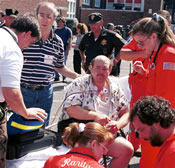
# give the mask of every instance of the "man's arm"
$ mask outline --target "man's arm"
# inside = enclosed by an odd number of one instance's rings
[[[129,120],[129,113],[128,109],[123,109],[125,110],[122,110],[123,115],[121,117],[119,116],[120,117],[118,121],[113,120],[106,125],[106,127],[110,132],[114,134],[118,132],[118,130],[124,127],[128,124]]]
[[[126,109],[124,109],[120,111],[119,120],[117,122],[118,124],[117,125],[119,129],[124,127],[128,124],[129,120],[129,112],[127,107]]]
[[[68,77],[72,79],[74,79],[78,77],[80,77],[78,76],[80,75],[75,72],[71,71],[68,67],[64,66],[63,68],[55,68],[55,70],[64,76]]]
[[[85,67],[84,67],[86,60],[85,51],[79,51],[82,61],[82,67],[85,71]]]
[[[69,115],[74,118],[80,120],[93,120],[103,125],[106,125],[110,120],[111,119],[107,116],[91,110],[88,110],[84,109],[78,105],[73,105],[75,106],[70,106],[66,108],[66,110],[68,114]]]
[[[71,50],[72,42],[72,38],[69,38],[68,41],[67,47],[65,55],[66,56],[70,55],[69,54],[70,48]]]
[[[42,122],[44,122],[44,119],[46,119],[47,113],[43,110],[39,108],[32,108],[26,109],[22,96],[20,89],[16,88],[4,87],[2,87],[3,95],[7,103],[12,109],[12,110],[16,112],[22,116],[27,119],[31,119],[35,118],[41,121]]]

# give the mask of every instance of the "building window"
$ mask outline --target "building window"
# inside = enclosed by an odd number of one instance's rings
[[[90,0],[83,0],[83,4],[86,5],[90,5]]]
[[[68,7],[67,12],[67,17],[72,18],[76,17],[75,16],[76,8],[76,0],[68,0],[68,4],[67,9]]]
[[[100,0],[95,0],[95,7],[100,7]]]
[[[144,11],[144,0],[107,0],[107,9],[113,9],[111,8],[115,9],[120,10],[124,10],[139,11]]]

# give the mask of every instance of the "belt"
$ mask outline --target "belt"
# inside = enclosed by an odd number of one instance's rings
[[[39,86],[35,85],[31,86],[32,85],[21,84],[21,88],[22,87],[26,89],[30,89],[34,91],[44,90],[44,89],[48,87],[49,86]]]

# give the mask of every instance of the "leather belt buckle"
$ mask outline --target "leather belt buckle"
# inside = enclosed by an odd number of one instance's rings
[[[47,86],[33,86],[22,84],[21,83],[21,87],[25,88],[26,89],[30,89],[34,91],[44,90]]]

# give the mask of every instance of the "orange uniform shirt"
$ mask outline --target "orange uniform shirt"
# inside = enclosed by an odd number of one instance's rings
[[[175,134],[171,136],[164,142],[164,143],[161,147],[156,159],[155,163],[154,168],[174,168],[175,166]]]
[[[149,72],[147,76],[143,76],[143,80],[145,81],[146,85],[145,95],[148,96],[155,95],[166,98],[166,99],[170,101],[172,107],[175,107],[175,77],[175,47],[173,47],[169,45],[164,44],[161,48],[157,56],[155,63],[155,67],[152,68],[152,63],[155,56],[154,52],[152,58],[150,61],[148,67]],[[142,157],[140,161],[140,168],[153,168],[154,166],[155,159],[158,153],[160,148],[156,148],[151,146],[149,143],[142,140],[141,143],[142,153]]]
[[[144,93],[145,87],[145,81],[144,83],[142,75],[139,74],[135,72],[133,72],[129,74],[129,76],[128,81],[131,92],[131,93],[130,108],[132,108],[135,102],[141,97],[145,95],[145,91]],[[132,50],[133,51],[138,51],[142,50],[138,47],[137,42],[133,38],[132,36],[128,39],[127,43],[123,46],[123,48]],[[132,144],[135,150],[139,148],[140,144],[140,139],[136,138],[136,136],[135,132],[131,132],[133,133],[129,134],[128,139]],[[136,61],[142,61],[146,67],[146,59],[140,58],[141,59],[133,60],[133,64]],[[130,129],[134,128],[133,127],[132,123],[131,125],[130,123]]]
[[[175,107],[175,77],[175,47],[169,46],[171,45],[166,45],[164,44],[161,48],[158,54],[157,58],[155,62],[155,68],[151,68],[150,65],[151,67],[155,54],[156,53],[154,53],[149,65],[149,69],[148,67],[149,72],[145,79],[147,83],[146,91],[146,95],[156,95],[164,98],[170,101],[172,107]]]

